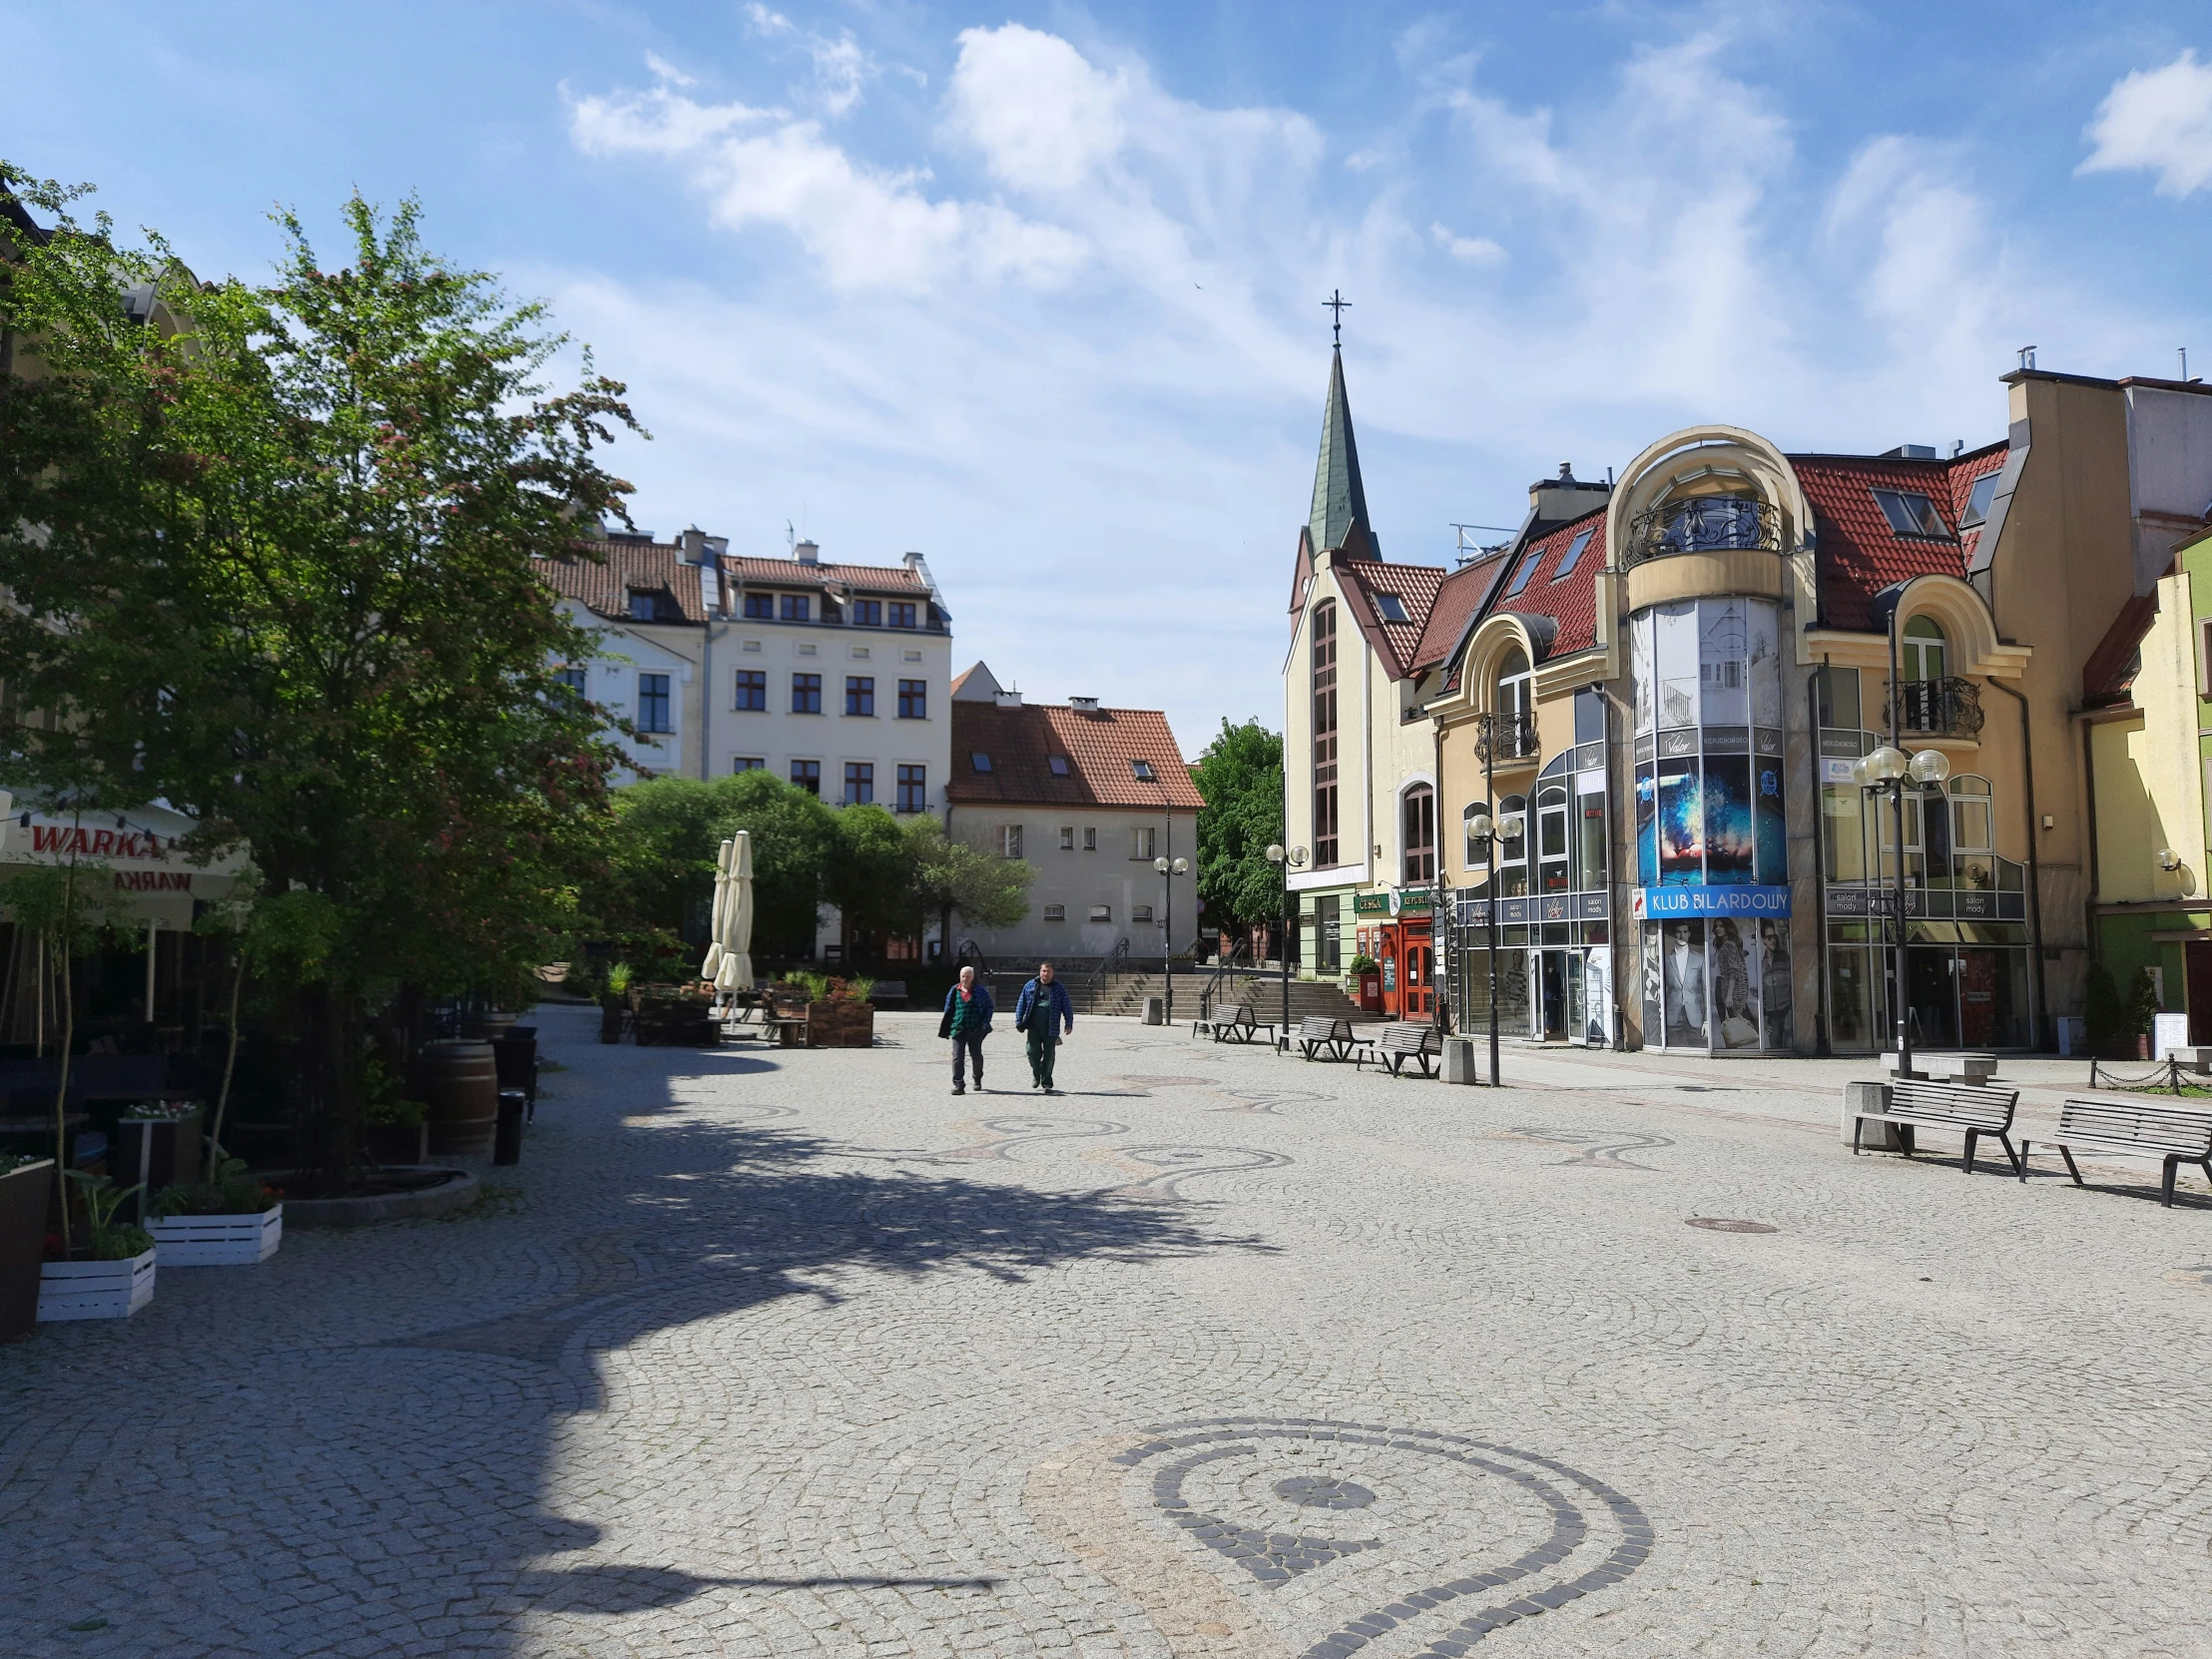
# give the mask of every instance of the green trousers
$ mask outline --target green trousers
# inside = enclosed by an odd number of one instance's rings
[[[1046,1088],[1054,1087],[1053,1070],[1059,1035],[1052,1025],[1038,1018],[1033,1018],[1026,1032],[1028,1057],[1035,1083]]]

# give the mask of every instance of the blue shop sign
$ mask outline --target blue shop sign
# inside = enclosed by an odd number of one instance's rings
[[[1791,892],[1787,885],[1757,885],[1697,886],[1680,885],[1643,887],[1638,894],[1642,902],[1635,907],[1644,918],[1653,920],[1715,916],[1753,916],[1785,919],[1791,915]]]

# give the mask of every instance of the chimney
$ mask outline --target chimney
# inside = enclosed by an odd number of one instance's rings
[[[1932,460],[1936,458],[1936,449],[1931,445],[1905,443],[1884,452],[1879,458],[1918,460]]]
[[[994,700],[996,707],[1003,709],[1022,708],[1022,695],[1018,689],[1006,689],[1002,688],[995,693]]]
[[[677,539],[679,551],[678,556],[682,563],[697,564],[701,562],[707,539],[704,532],[695,523],[680,533]]]
[[[1545,525],[1562,523],[1595,510],[1606,502],[1611,492],[1608,483],[1580,481],[1574,477],[1570,462],[1561,462],[1557,477],[1539,480],[1531,485],[1529,493],[1530,505],[1535,517]]]
[[[820,552],[818,544],[810,540],[800,540],[793,549],[795,559],[803,565],[820,565]]]
[[[1070,697],[1070,709],[1080,713],[1095,714],[1099,712],[1099,699],[1095,697]]]

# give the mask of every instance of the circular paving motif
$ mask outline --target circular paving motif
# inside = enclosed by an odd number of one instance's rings
[[[1653,1529],[1637,1503],[1600,1480],[1544,1455],[1461,1435],[1330,1419],[1254,1417],[1212,1418],[1164,1425],[1111,1461],[1149,1478],[1150,1507],[1231,1584],[1243,1584],[1254,1616],[1300,1659],[1342,1659],[1395,1631],[1389,1653],[1431,1659],[1461,1654],[1491,1632],[1622,1582],[1649,1557]]]
[[[1769,1224],[1743,1219],[1695,1217],[1688,1219],[1687,1225],[1704,1230],[1727,1233],[1746,1234],[1773,1234],[1779,1232],[1778,1228]]]

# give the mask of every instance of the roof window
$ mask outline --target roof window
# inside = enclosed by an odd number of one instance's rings
[[[1064,778],[1070,776],[1070,769],[1067,757],[1054,755],[1048,758],[1048,764],[1051,775]]]
[[[1515,576],[1502,597],[1509,598],[1517,596],[1525,589],[1542,558],[1542,549],[1538,547],[1529,551],[1524,557]]]
[[[1554,583],[1563,580],[1571,574],[1594,535],[1594,526],[1580,533],[1570,545],[1552,579]]]
[[[991,760],[987,753],[974,751],[971,755],[971,766],[973,771],[978,774],[992,774],[992,765]]]
[[[1152,765],[1148,760],[1132,760],[1133,775],[1137,781],[1149,783],[1155,781]]]
[[[1980,524],[1985,521],[2001,472],[1991,471],[1974,480],[1971,486],[1965,509],[1960,521],[1962,527]]]
[[[1388,623],[1405,623],[1409,620],[1401,599],[1393,593],[1380,592],[1372,596],[1375,607],[1382,621]]]
[[[1876,488],[1871,492],[1893,531],[1903,536],[1948,538],[1949,533],[1930,497],[1924,493]]]

